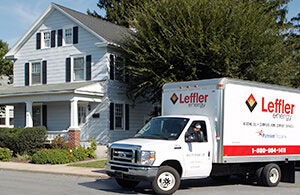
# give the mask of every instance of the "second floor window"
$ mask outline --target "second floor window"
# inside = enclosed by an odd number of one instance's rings
[[[44,48],[50,48],[50,32],[45,32],[43,33],[44,37]]]
[[[65,37],[64,35],[65,39],[65,44],[72,44],[72,40],[73,36],[72,38],[73,30],[72,28],[68,28],[66,29],[65,30]]]
[[[125,59],[119,56],[116,56],[111,54],[110,57],[110,79],[113,80],[117,80],[121,82],[126,82],[125,73]]]
[[[75,59],[74,57],[73,68],[73,80],[76,81],[84,80],[84,57],[76,57]]]
[[[40,84],[41,82],[41,63],[39,62],[33,62],[31,68],[31,83],[32,85],[36,84]]]

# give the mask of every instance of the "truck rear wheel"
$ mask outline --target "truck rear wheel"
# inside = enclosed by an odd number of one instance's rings
[[[167,166],[164,166],[160,167],[154,180],[152,183],[152,186],[154,190],[157,194],[172,194],[179,188],[180,184],[180,177],[178,173],[174,168]]]
[[[278,185],[281,179],[281,172],[280,168],[277,164],[271,163],[272,164],[267,164],[264,168],[262,172],[261,178],[264,185],[270,187],[274,187]]]
[[[138,185],[140,181],[125,180],[123,179],[116,178],[116,181],[121,187],[130,189],[133,188]]]

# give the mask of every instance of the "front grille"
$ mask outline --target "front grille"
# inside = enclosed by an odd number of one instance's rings
[[[111,149],[111,160],[114,161],[128,163],[134,163],[136,162],[135,157],[136,159],[135,151],[131,149],[112,148]]]

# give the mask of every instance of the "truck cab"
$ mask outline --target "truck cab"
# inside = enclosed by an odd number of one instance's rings
[[[132,138],[116,142],[109,146],[110,154],[110,158],[106,168],[108,174],[116,178],[118,183],[122,186],[127,187],[124,181],[130,181],[134,184],[139,180],[154,181],[160,167],[165,167],[168,171],[161,175],[157,182],[159,189],[167,192],[174,188],[175,185],[179,185],[177,181],[176,176],[180,178],[199,178],[208,177],[212,169],[212,155],[213,143],[211,129],[209,119],[204,116],[189,116],[169,115],[171,116],[156,117],[151,120]],[[195,139],[195,125],[199,125],[202,127],[198,131],[199,137]],[[171,170],[166,167],[174,168],[177,173],[173,175]]]

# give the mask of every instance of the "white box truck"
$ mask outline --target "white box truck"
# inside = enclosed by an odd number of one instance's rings
[[[106,165],[106,173],[115,179],[123,187],[133,187],[143,180],[150,181],[155,192],[159,194],[171,194],[178,189],[181,179],[202,178],[210,176],[217,179],[225,179],[232,175],[242,175],[255,178],[258,184],[269,186],[277,186],[280,181],[295,183],[295,162],[300,160],[300,90],[272,85],[246,81],[223,78],[165,84],[163,88],[162,103],[162,116],[154,118],[149,122],[132,138],[115,142],[109,146],[109,160]]]

